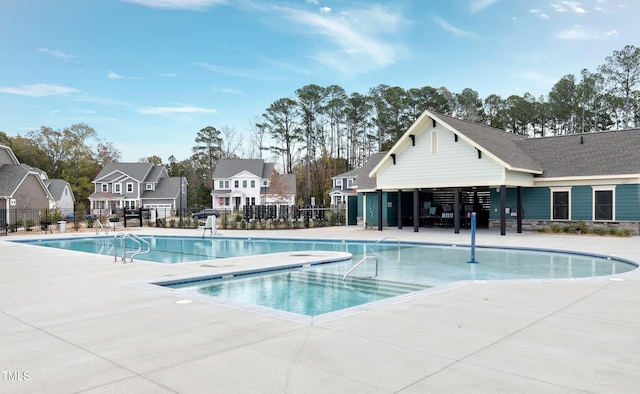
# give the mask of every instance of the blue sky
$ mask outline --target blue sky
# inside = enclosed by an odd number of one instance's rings
[[[494,93],[503,97],[530,92],[536,96],[545,95],[564,74],[579,74],[584,67],[594,72],[613,51],[628,45],[640,46],[639,0],[538,1],[510,0],[454,0],[334,1],[312,0],[284,1],[247,0],[0,0],[0,130],[13,137],[46,126],[59,130],[76,123],[86,123],[122,151],[122,161],[135,161],[144,156],[159,155],[165,163],[171,154],[179,160],[189,158],[197,131],[206,126],[234,128],[248,156],[250,152],[250,125],[276,99],[295,96],[295,90],[309,84],[342,86],[348,93],[362,93],[379,84],[404,87],[445,86],[455,94],[472,87],[483,98]]]

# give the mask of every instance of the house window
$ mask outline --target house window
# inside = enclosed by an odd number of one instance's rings
[[[243,188],[247,188],[247,181],[245,180],[243,180]]]
[[[227,180],[226,179],[225,184],[224,188],[226,189],[229,189],[229,181]]]
[[[248,205],[246,206],[250,205],[250,199],[251,198],[247,197],[245,199],[245,205]]]
[[[614,220],[614,190],[610,188],[602,189],[594,188],[594,195],[593,202],[594,200],[593,214],[594,220],[598,221],[601,220]]]
[[[129,193],[133,192],[133,183],[127,183],[127,193]]]
[[[434,154],[438,153],[438,134],[437,130],[432,130],[431,133],[431,153]]]
[[[234,188],[239,188],[239,182],[240,181],[236,180],[234,182]]]
[[[255,205],[255,197],[251,197],[251,205]]]
[[[335,182],[335,187],[337,188],[341,188],[342,186],[342,179],[336,179]]]
[[[557,190],[552,190],[552,220],[568,220],[570,216],[570,189],[559,189]]]
[[[219,183],[219,188],[222,189],[224,188],[224,181],[220,180]]]
[[[121,185],[120,183],[116,183],[115,185],[114,183],[114,193],[121,193]]]
[[[151,183],[147,183],[145,186],[146,190],[153,190],[153,185]]]
[[[347,188],[350,189],[352,188],[353,181],[352,179],[348,179],[347,182]]]
[[[255,180],[251,180],[250,185],[251,183],[251,188],[255,188]]]
[[[224,200],[224,204],[225,206],[229,206],[230,204],[230,197],[225,197]]]
[[[108,185],[106,184],[102,184],[102,192],[108,192]]]

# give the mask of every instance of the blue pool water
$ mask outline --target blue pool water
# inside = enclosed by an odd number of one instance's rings
[[[553,251],[478,247],[475,254],[476,264],[469,264],[470,249],[465,246],[386,242],[373,247],[373,243],[363,241],[297,240],[236,238],[162,237],[145,237],[151,244],[152,253],[135,258],[171,264],[271,253],[317,250],[353,253],[353,260],[251,274],[238,273],[234,278],[218,276],[206,278],[159,283],[178,292],[226,299],[243,304],[255,305],[310,316],[317,315],[464,280],[579,278],[623,273],[638,268],[632,262],[601,256]],[[89,237],[89,238],[29,241],[28,243],[42,246],[113,255],[113,237]],[[344,281],[344,274],[366,255],[370,257]]]

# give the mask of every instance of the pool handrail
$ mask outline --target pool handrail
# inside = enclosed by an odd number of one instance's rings
[[[365,256],[359,261],[350,269],[347,271],[343,277],[343,281],[345,281],[348,276],[360,265],[365,261],[372,258],[375,259],[375,264],[376,262],[375,269],[375,273],[374,277],[378,277],[378,260],[377,256],[373,255],[374,256],[370,255],[369,256]]]
[[[96,220],[93,222],[97,224],[96,229],[96,235],[98,235],[101,228],[103,230],[105,235],[108,234],[108,227],[103,226],[100,220],[99,219],[95,219]]]
[[[131,253],[129,258],[129,262],[132,263],[135,256],[139,254],[145,254],[149,252],[151,248],[149,242],[135,234],[131,233],[125,233],[121,232],[114,235],[114,261],[118,262],[117,261],[117,238],[121,236],[121,244],[123,251],[122,255],[122,259],[123,265],[126,261],[127,253]],[[138,244],[138,249],[134,251],[127,252],[126,247],[126,240],[128,237]],[[142,250],[143,242],[146,246],[146,250]]]
[[[397,262],[401,261],[400,260],[400,241],[398,237],[392,236],[388,236],[379,240],[370,246],[371,251],[374,251],[374,248],[384,241],[390,239],[395,239],[397,242]]]

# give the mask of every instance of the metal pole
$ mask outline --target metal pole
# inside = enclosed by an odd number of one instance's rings
[[[477,263],[475,259],[475,247],[476,247],[475,243],[476,227],[476,213],[472,211],[471,216],[471,260],[467,263],[473,264]]]

